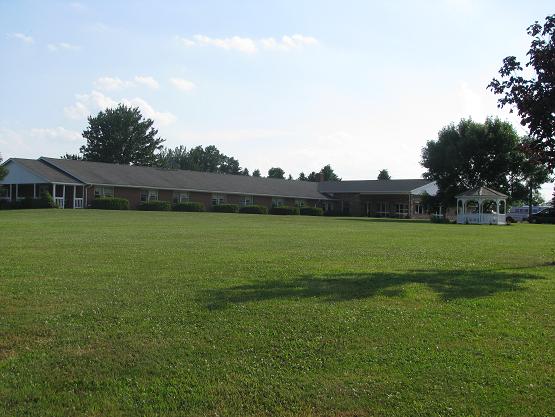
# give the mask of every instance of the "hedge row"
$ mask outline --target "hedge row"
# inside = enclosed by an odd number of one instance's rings
[[[34,209],[53,208],[57,208],[57,206],[49,192],[44,192],[46,193],[42,193],[39,199],[35,199],[27,197],[25,199],[13,202],[14,201],[0,200],[0,210],[19,209]]]
[[[102,197],[100,198],[95,198],[92,202],[92,208],[96,209],[115,210],[129,210],[129,203],[127,199],[120,198],[106,197]]]
[[[171,211],[172,206],[170,202],[166,201],[155,200],[151,200],[149,201],[140,203],[138,207],[139,210],[148,211]]]
[[[248,214],[265,214],[269,213],[267,207],[259,205],[247,205],[249,206],[244,206],[239,209],[240,214],[241,213]]]
[[[205,211],[204,205],[199,202],[193,202],[177,203],[172,206],[170,202],[165,201],[151,200],[152,201],[139,203],[139,210],[148,211],[166,211],[201,212]],[[267,207],[259,205],[239,206],[235,204],[222,204],[212,207],[212,212],[229,213],[260,214],[268,214]],[[297,215],[320,216],[324,214],[322,208],[312,207],[305,207],[301,208],[290,206],[282,206],[278,207],[272,207],[269,212],[274,215]],[[128,200],[119,198],[106,197],[104,198],[96,198],[92,203],[92,207],[96,209],[125,210],[129,208]]]

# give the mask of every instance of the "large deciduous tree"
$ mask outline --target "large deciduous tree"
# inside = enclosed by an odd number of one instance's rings
[[[470,119],[463,119],[457,125],[451,124],[442,129],[439,133],[437,140],[428,141],[422,152],[422,159],[421,163],[426,170],[424,178],[436,181],[439,188],[439,197],[446,204],[452,204],[454,196],[463,191],[480,186],[487,186],[506,193],[512,198],[518,198],[515,191],[527,188],[521,184],[522,178],[520,163],[515,159],[519,151],[520,141],[517,133],[511,124],[498,119],[489,118],[483,123],[474,122]]]
[[[529,153],[541,164],[545,164],[552,172],[555,168],[555,15],[547,16],[543,26],[537,21],[527,29],[528,35],[532,37],[531,46],[527,53],[528,61],[524,66],[533,74],[529,76],[524,75],[522,66],[515,56],[506,57],[500,70],[501,80],[493,79],[488,87],[496,94],[501,95],[498,101],[499,107],[511,106],[511,113],[515,107],[521,119],[521,124],[529,129],[530,139],[528,146]]]
[[[164,139],[157,137],[158,131],[153,128],[153,120],[144,118],[138,108],[133,108],[121,104],[115,109],[110,108],[100,112],[95,116],[89,116],[88,121],[89,125],[82,134],[87,141],[86,145],[82,146],[80,150],[84,160],[92,161],[149,166],[156,164],[157,158],[157,152],[161,150]]]

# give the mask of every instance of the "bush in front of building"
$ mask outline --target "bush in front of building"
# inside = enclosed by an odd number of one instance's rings
[[[217,205],[213,206],[212,210],[215,212],[226,213],[237,213],[238,211],[238,206],[235,204],[219,204],[221,205]]]
[[[127,199],[110,197],[98,197],[92,201],[91,205],[93,209],[116,210],[129,210],[129,203]]]
[[[323,209],[318,207],[304,207],[300,208],[300,215],[315,216],[322,216],[323,214]]]
[[[177,203],[173,205],[173,211],[192,212],[201,212],[205,211],[205,208],[203,203],[197,202],[184,202],[180,203]]]
[[[280,206],[278,207],[274,207],[270,210],[270,214],[275,215],[299,215],[300,212],[298,207],[286,206]]]
[[[267,207],[259,205],[249,205],[241,207],[240,207],[239,211],[240,213],[249,214],[265,214],[269,213]]]
[[[13,209],[32,209],[53,208],[57,208],[57,206],[49,192],[43,192],[40,197],[41,198],[35,199],[30,197],[26,197],[23,199],[15,202],[6,200],[0,200],[0,210]]]
[[[445,224],[449,224],[450,222],[450,220],[444,216],[442,215],[432,214],[430,218],[430,220],[432,223]]]
[[[170,202],[166,201],[155,200],[151,200],[149,201],[140,203],[138,207],[139,210],[148,211],[171,211],[172,206]]]

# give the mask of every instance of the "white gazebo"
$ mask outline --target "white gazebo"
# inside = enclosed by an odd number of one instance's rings
[[[506,195],[492,189],[485,187],[479,187],[456,196],[457,200],[457,223],[462,224],[495,224],[499,225],[506,224]]]

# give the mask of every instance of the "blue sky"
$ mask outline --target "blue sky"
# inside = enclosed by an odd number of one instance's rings
[[[525,30],[528,25],[554,12],[552,2],[466,0],[404,1],[117,1],[0,1],[0,95],[0,151],[4,158],[50,156],[76,152],[83,142],[80,133],[86,125],[86,116],[119,102],[140,106],[146,116],[153,118],[167,146],[214,144],[252,170],[280,166],[295,176],[301,171],[310,172],[330,163],[344,179],[375,178],[380,168],[388,168],[394,178],[419,177],[423,171],[419,164],[421,147],[445,125],[471,115],[477,121],[494,114],[518,124],[516,117],[496,108],[496,97],[485,89],[506,55],[523,55],[530,44]]]

